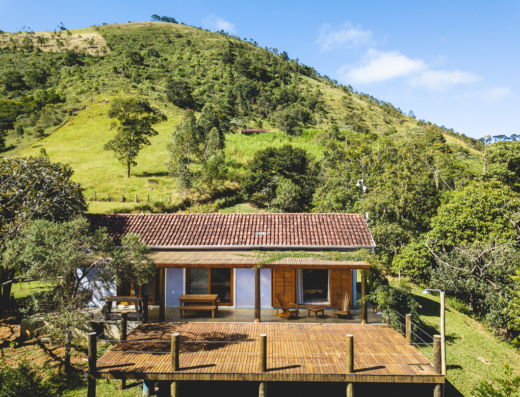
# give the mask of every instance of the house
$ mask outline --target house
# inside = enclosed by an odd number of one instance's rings
[[[374,249],[376,245],[365,220],[361,214],[298,214],[276,213],[246,214],[109,214],[89,215],[92,227],[105,227],[117,245],[122,235],[129,233],[140,235],[142,239],[153,251],[153,258],[157,266],[156,277],[141,291],[151,297],[150,304],[157,304],[162,308],[179,306],[179,297],[184,294],[204,294],[211,293],[219,295],[219,306],[227,306],[231,308],[255,308],[255,273],[252,269],[259,259],[252,251],[304,251],[311,252],[338,251],[343,252],[361,249]],[[275,293],[284,291],[290,302],[305,305],[331,305],[331,298],[337,293],[349,292],[355,306],[357,270],[370,268],[366,262],[322,260],[318,258],[286,258],[263,265],[259,271],[262,308],[270,308],[277,304]],[[112,293],[127,296],[135,293],[128,285],[113,289]]]
[[[263,133],[269,132],[271,130],[267,129],[243,129],[241,132],[242,134],[247,135]]]

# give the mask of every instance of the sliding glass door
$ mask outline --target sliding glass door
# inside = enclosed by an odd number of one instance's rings
[[[228,306],[233,306],[233,269],[227,268],[204,269],[198,268],[193,268],[191,269],[187,269],[187,290],[189,294],[217,294],[218,296],[219,305]]]

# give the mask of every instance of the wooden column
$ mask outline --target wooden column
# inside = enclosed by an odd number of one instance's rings
[[[127,340],[127,329],[128,317],[128,313],[124,312],[125,313],[121,313],[120,332],[120,341],[124,341]],[[119,390],[123,390],[126,386],[126,379],[121,379],[120,382],[119,386]]]
[[[442,374],[443,370],[442,357],[442,339],[441,335],[433,335],[433,363],[434,371],[438,374]],[[442,384],[437,384],[434,388],[434,397],[442,397]]]
[[[179,369],[179,344],[180,334],[176,333],[171,335],[171,361],[172,371],[178,371]]]
[[[259,372],[267,372],[267,334],[260,334],[258,342],[258,349],[259,357],[258,355],[259,363]],[[259,397],[267,397],[267,382],[260,382],[259,389]]]
[[[366,271],[364,268],[361,272],[361,293],[362,297],[361,312],[361,323],[363,324],[367,324],[367,303],[365,298],[366,296],[367,291],[366,278]]]
[[[267,382],[260,382],[259,389],[259,397],[267,397]]]
[[[406,343],[410,345],[412,344],[412,315],[410,314],[406,314],[405,320],[406,326]]]
[[[160,268],[159,271],[159,322],[165,322],[165,268]]]
[[[257,323],[261,322],[261,302],[260,281],[260,269],[259,267],[255,267],[255,302],[254,321]]]
[[[88,385],[88,392],[87,397],[96,397],[96,379],[92,378],[93,374],[96,370],[97,354],[97,343],[96,334],[97,333],[93,332],[88,334],[88,366],[89,370]]]
[[[354,372],[354,344],[353,335],[346,335],[346,372],[350,374]],[[354,386],[352,382],[348,382],[346,389],[346,397],[354,397]]]
[[[171,383],[170,390],[170,396],[173,397],[179,397],[180,395],[180,382],[176,381],[172,381]]]
[[[147,323],[148,321],[148,309],[149,297],[147,294],[143,294],[143,310],[142,323]]]

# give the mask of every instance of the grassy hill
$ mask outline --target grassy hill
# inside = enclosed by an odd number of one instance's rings
[[[0,90],[0,107],[18,106],[9,130],[13,128],[15,121],[23,124],[26,134],[18,140],[11,131],[7,138],[7,148],[2,155],[37,155],[43,147],[52,161],[70,163],[76,172],[74,179],[82,184],[88,198],[108,199],[109,193],[112,201],[92,203],[91,212],[111,211],[115,208],[131,207],[137,193],[139,201],[164,201],[171,196],[176,201],[175,189],[167,172],[167,145],[174,127],[180,121],[184,107],[173,106],[167,99],[166,87],[173,81],[182,81],[189,85],[193,99],[190,108],[200,109],[205,102],[216,103],[231,118],[241,119],[250,128],[268,128],[272,132],[254,136],[228,134],[226,152],[230,169],[230,181],[215,194],[229,195],[238,188],[237,180],[256,151],[268,146],[279,146],[288,143],[304,148],[318,159],[323,155],[323,149],[314,139],[315,134],[333,124],[362,133],[367,130],[401,139],[419,132],[418,128],[440,129],[454,150],[463,154],[472,167],[480,167],[480,155],[478,141],[455,134],[450,130],[406,116],[398,108],[319,75],[313,68],[299,64],[273,49],[264,49],[236,37],[179,24],[147,22],[93,27],[74,31],[11,34],[0,34],[0,65],[5,70],[17,70],[27,83],[21,90]],[[137,95],[146,98],[167,115],[168,121],[157,125],[158,136],[151,138],[152,145],[141,151],[130,179],[125,178],[124,170],[110,152],[102,151],[103,146],[113,135],[106,113],[113,98]],[[290,111],[299,111],[302,133],[296,137],[281,132],[280,115]],[[62,99],[29,108],[25,103],[36,103],[35,97],[43,90],[55,90]],[[209,200],[213,198],[202,194],[200,199]]]

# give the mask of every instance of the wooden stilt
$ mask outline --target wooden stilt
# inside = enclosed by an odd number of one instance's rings
[[[442,385],[440,384],[436,384],[434,388],[434,397],[441,397],[442,395]]]
[[[441,340],[441,336],[439,335],[434,335],[433,338],[433,364],[435,372],[439,374],[442,374],[442,355],[441,351],[442,347]]]
[[[88,385],[88,394],[87,392],[88,397],[96,397],[96,379],[91,378],[92,374],[96,371],[97,353],[97,343],[96,334],[97,333],[93,332],[88,334],[88,366],[89,370]]]
[[[367,303],[365,298],[366,298],[367,289],[366,282],[366,270],[363,269],[361,272],[361,293],[362,297],[361,312],[361,323],[363,324],[367,324]]]
[[[255,271],[255,312],[254,310],[255,322],[258,322],[257,323],[261,322],[261,305],[260,284],[260,268],[256,266]]]
[[[346,394],[347,397],[354,397],[354,384],[352,383],[347,383]]]
[[[178,381],[173,381],[172,383],[171,381],[170,392],[170,396],[173,397],[179,397],[180,395],[179,388],[180,390],[180,382]]]
[[[406,320],[406,343],[410,345],[412,344],[412,315],[407,313],[405,318]]]
[[[119,390],[121,391],[125,389],[126,387],[126,381],[125,379],[121,379],[119,385]]]
[[[160,268],[159,271],[159,322],[165,322],[165,268]]]
[[[267,382],[260,382],[259,389],[259,397],[267,397]]]
[[[121,313],[120,332],[120,340],[123,341],[127,340],[127,331],[128,317],[128,313],[124,312],[125,313]]]

